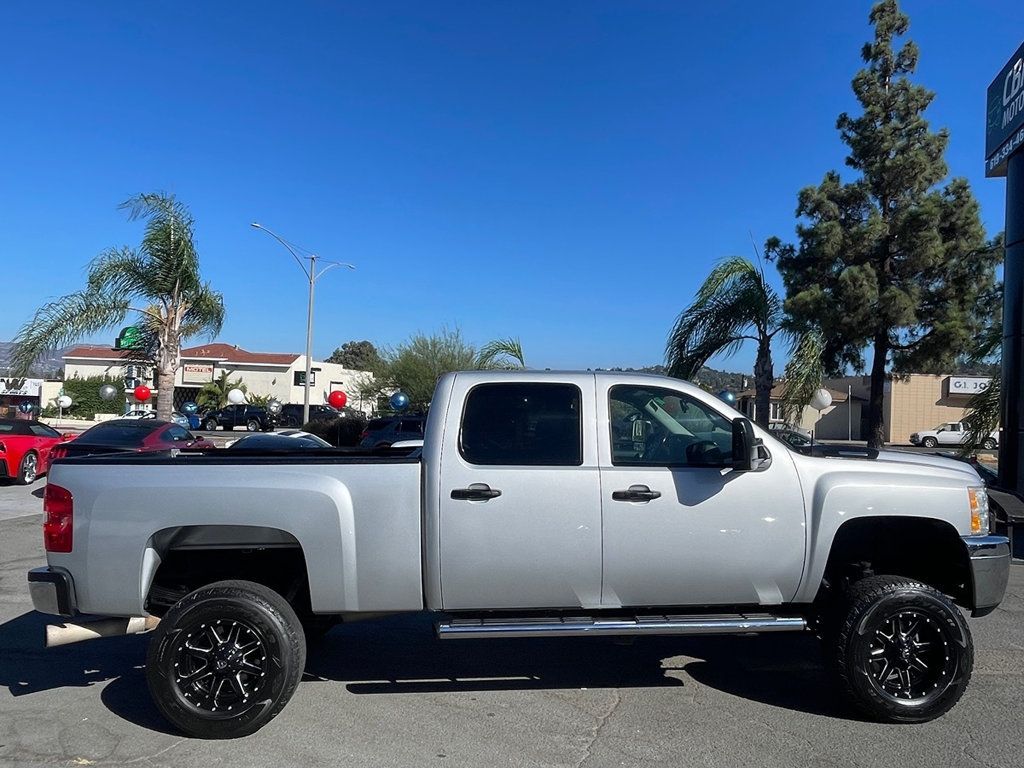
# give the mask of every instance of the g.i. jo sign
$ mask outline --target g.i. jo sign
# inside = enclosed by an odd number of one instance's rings
[[[1007,158],[1015,151],[1024,147],[1024,45],[1023,43],[988,88],[987,97],[986,158],[986,176],[1006,176]]]

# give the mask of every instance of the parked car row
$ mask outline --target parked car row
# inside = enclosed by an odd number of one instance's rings
[[[54,448],[73,439],[75,435],[63,434],[36,420],[0,418],[0,478],[11,479],[20,484],[27,485],[35,481],[37,477],[47,472],[54,455]]]

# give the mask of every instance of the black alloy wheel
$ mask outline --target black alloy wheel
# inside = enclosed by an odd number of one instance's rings
[[[845,611],[836,634],[827,638],[832,645],[830,656],[844,694],[856,708],[873,719],[895,723],[920,723],[937,718],[953,707],[965,691],[973,669],[973,644],[969,629],[960,611],[948,597],[929,586],[908,578],[896,576],[875,576],[858,581],[849,590]]]
[[[146,661],[146,677],[155,705],[169,721],[188,736],[213,739],[234,738],[254,733],[280,713],[295,691],[305,666],[306,645],[302,626],[293,608],[281,595],[262,585],[244,581],[224,581],[205,586],[185,596],[166,613],[153,633]]]

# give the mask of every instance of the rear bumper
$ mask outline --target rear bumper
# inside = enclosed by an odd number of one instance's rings
[[[970,564],[972,588],[972,617],[983,616],[994,610],[1003,598],[1008,581],[1011,556],[1008,538],[1000,536],[964,536],[962,540],[967,550]]]
[[[42,567],[28,571],[28,577],[29,589],[34,609],[42,613],[57,615],[68,617],[78,614],[73,578],[64,568],[54,567]]]

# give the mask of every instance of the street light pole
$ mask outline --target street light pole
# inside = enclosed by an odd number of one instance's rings
[[[307,277],[309,288],[307,314],[304,391],[303,402],[303,425],[309,422],[310,389],[312,354],[314,300],[314,292],[316,281],[332,268],[337,267],[345,267],[353,271],[356,267],[352,264],[330,261],[318,274],[317,269],[318,256],[314,254],[304,257],[300,257],[290,243],[272,231],[258,223],[252,222],[251,227],[264,231],[275,239],[289,251]],[[303,258],[309,261],[308,269],[303,262]]]

